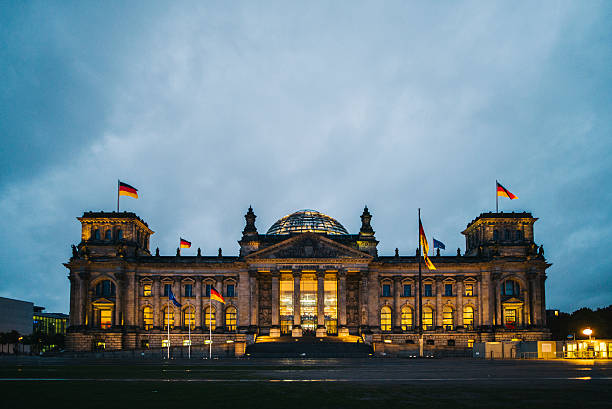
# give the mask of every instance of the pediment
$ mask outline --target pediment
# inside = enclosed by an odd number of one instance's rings
[[[104,298],[103,297],[95,300],[92,304],[96,306],[109,306],[114,305],[114,302],[106,298]]]
[[[511,298],[506,299],[502,301],[502,304],[523,304],[523,301],[515,297],[511,297]]]
[[[266,248],[250,254],[244,258],[249,259],[339,259],[339,258],[368,260],[373,258],[368,254],[360,251],[334,241],[323,236],[312,233],[303,233]]]

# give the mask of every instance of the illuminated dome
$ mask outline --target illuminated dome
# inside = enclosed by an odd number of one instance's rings
[[[295,212],[280,219],[273,224],[267,232],[270,235],[282,235],[294,233],[302,233],[306,232],[323,233],[333,235],[348,235],[347,230],[337,221],[331,217],[314,210],[305,209]]]

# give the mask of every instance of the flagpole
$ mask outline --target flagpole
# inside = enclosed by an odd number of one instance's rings
[[[191,357],[191,329],[190,331],[191,325],[191,308],[190,303],[188,307],[189,309],[189,320],[188,324],[189,332],[189,340],[188,355],[189,360]]]
[[[120,182],[118,178],[117,198],[117,213],[119,213],[119,206],[120,190]]]
[[[209,359],[212,359],[212,286],[211,284],[209,295]]]
[[[498,206],[498,197],[499,197],[497,193],[497,187],[498,181],[496,180],[495,194],[496,196],[496,213],[499,213]]]
[[[421,230],[420,208],[418,208],[418,216],[419,228],[418,226],[419,234],[418,241],[419,245],[418,250],[418,311],[419,337],[419,357],[423,357],[423,340],[422,317],[422,281],[421,254],[422,250],[421,247],[421,235],[420,228]]]
[[[169,318],[170,306],[170,297],[168,300],[167,315],[166,313],[167,319],[167,358],[169,361],[170,353],[170,342],[169,338],[170,332],[170,328],[169,324],[170,324]]]

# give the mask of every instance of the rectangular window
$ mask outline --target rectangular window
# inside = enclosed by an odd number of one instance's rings
[[[474,341],[473,339],[469,339],[467,342],[468,348],[472,348],[474,345]]]
[[[411,295],[411,285],[409,284],[404,284],[403,287],[403,297],[410,297]]]
[[[234,297],[235,295],[235,285],[233,284],[228,284],[226,288],[226,293],[227,297]]]
[[[163,295],[166,297],[168,297],[171,290],[171,284],[164,284],[164,291]]]
[[[185,297],[192,297],[192,284],[186,284],[185,287]]]
[[[152,295],[152,285],[150,284],[144,284],[143,287],[143,296],[148,297]]]
[[[279,307],[281,330],[281,334],[286,335],[291,334],[293,322],[293,303],[294,283],[292,275],[281,274],[280,287]]]
[[[452,288],[453,290],[453,285],[451,284],[445,284],[445,291],[444,295],[447,296],[452,296],[453,294]]]
[[[391,296],[390,292],[391,288],[390,284],[383,284],[382,289],[382,296],[385,297],[389,297]]]
[[[102,309],[104,310],[100,310],[100,328],[105,329],[107,329],[111,327],[112,323],[112,310],[110,309]]]
[[[432,288],[432,284],[425,284],[424,287],[424,296],[429,297],[433,296]]]
[[[205,287],[205,297],[210,297],[211,284],[206,284]]]
[[[470,297],[474,295],[474,285],[472,284],[465,284],[465,291],[464,295]]]

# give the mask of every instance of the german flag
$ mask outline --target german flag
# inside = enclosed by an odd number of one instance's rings
[[[192,243],[184,239],[180,238],[180,248],[190,248]]]
[[[428,252],[429,248],[425,233],[421,222],[419,218],[419,238],[422,250],[425,263],[429,270],[436,270],[435,266],[434,265],[431,261],[428,256]]]
[[[119,181],[119,195],[129,196],[137,199],[138,198],[137,189],[126,183]]]
[[[518,197],[512,193],[510,192],[498,182],[496,180],[497,188],[497,196],[507,197],[508,198],[512,200],[514,199],[518,199]]]
[[[225,301],[221,294],[213,287],[211,285],[210,292],[210,296],[211,300],[216,300],[220,302],[225,304]]]

